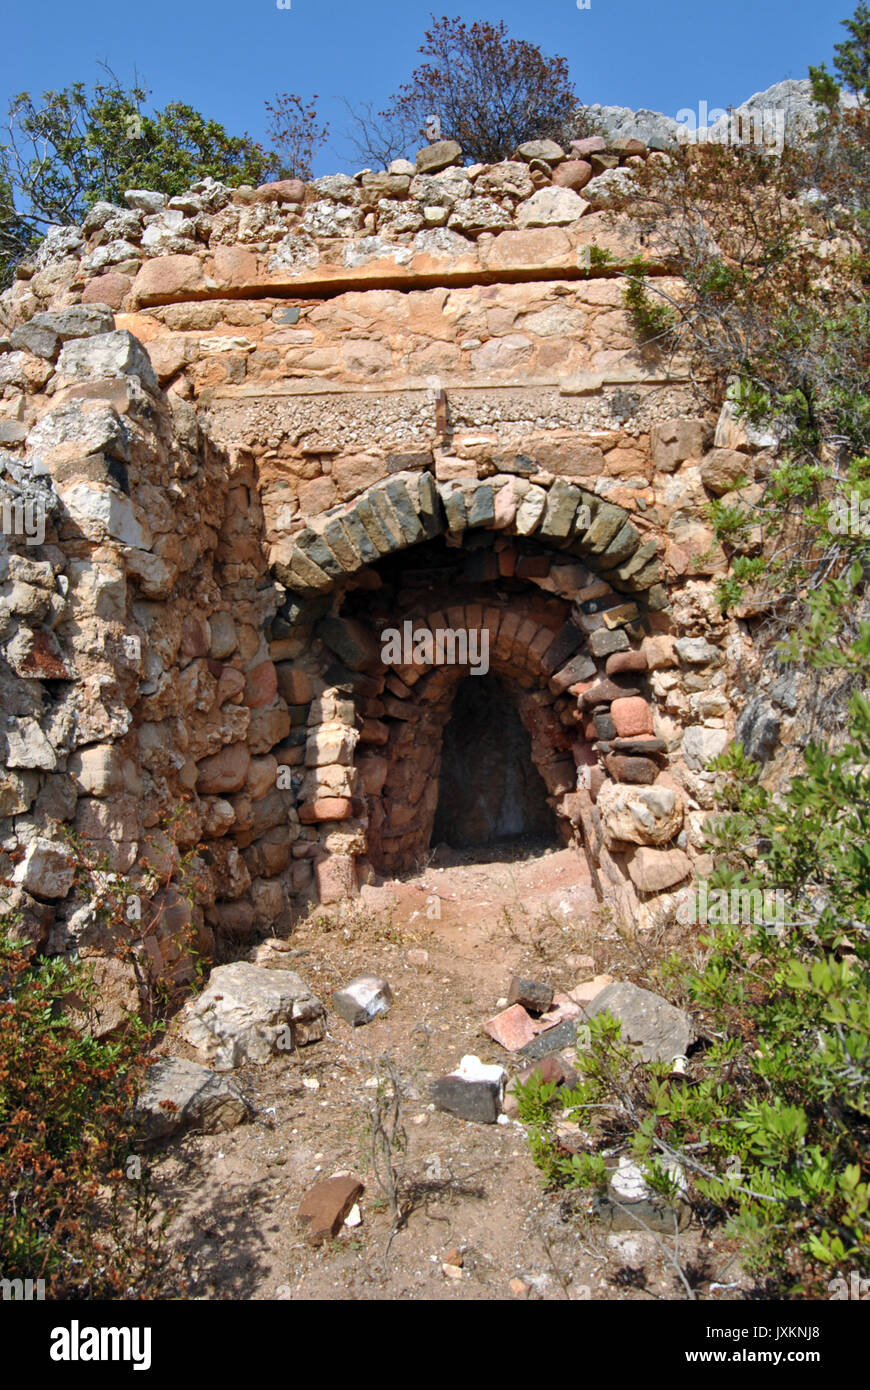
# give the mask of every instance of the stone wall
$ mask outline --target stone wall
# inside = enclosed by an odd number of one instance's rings
[[[409,868],[428,849],[437,800],[440,741],[464,667],[383,661],[382,632],[400,623],[488,633],[492,669],[512,695],[563,837],[591,859],[601,894],[643,921],[649,899],[688,878],[712,797],[706,762],[734,732],[733,674],[751,657],[745,624],[721,619],[712,589],[724,566],[704,509],[742,478],[744,504],[759,494],[775,441],[743,431],[726,405],[719,416],[700,413],[684,365],[638,347],[622,307],[620,267],[639,254],[672,294],[680,289],[626,217],[607,212],[608,197],[649,154],[636,140],[608,148],[597,138],[565,151],[539,141],[500,166],[459,167],[455,149],[438,145],[388,171],[230,190],[207,180],[179,198],[131,191],[126,210],[97,203],[81,227],[55,230],[0,300],[0,430],[5,546],[0,563],[0,684],[4,698],[1,846],[7,900],[42,946],[108,956],[123,935],[139,974],[184,983],[191,969],[183,938],[211,957],[262,931],[285,930],[309,901],[338,902],[375,873]],[[96,909],[95,873],[115,874],[145,905],[122,932]],[[39,514],[47,527],[38,544],[21,519]]]

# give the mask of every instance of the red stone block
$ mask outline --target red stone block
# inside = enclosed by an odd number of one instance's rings
[[[303,824],[346,819],[350,816],[352,809],[352,803],[350,799],[345,797],[330,797],[304,804],[299,807],[299,819]]]
[[[297,1212],[297,1218],[307,1225],[307,1239],[311,1244],[319,1245],[326,1239],[337,1235],[354,1204],[364,1192],[364,1184],[350,1174],[331,1178],[319,1183],[308,1192],[301,1202]]]
[[[611,654],[607,660],[605,669],[608,676],[616,674],[631,672],[643,672],[647,670],[647,659],[641,651],[628,650]]]
[[[96,303],[105,304],[116,310],[121,308],[125,297],[130,290],[132,282],[129,277],[117,272],[109,272],[93,279],[86,286],[82,294],[82,304]]]
[[[650,759],[643,757],[635,757],[616,754],[610,754],[605,759],[605,765],[609,774],[615,781],[624,783],[650,785],[655,782],[659,771],[658,765]]]
[[[329,905],[357,896],[359,886],[355,859],[350,855],[329,854],[316,861],[314,871],[319,903],[323,905]]]
[[[515,1052],[533,1040],[536,1035],[536,1029],[530,1016],[520,1004],[514,1004],[497,1015],[484,1025],[484,1032],[508,1051]]]
[[[652,712],[647,701],[638,695],[625,698],[615,698],[611,704],[611,714],[619,737],[627,737],[653,733]]]
[[[250,708],[263,708],[272,704],[277,694],[278,688],[277,672],[274,663],[266,661],[252,668],[246,675],[246,681],[245,704]]]

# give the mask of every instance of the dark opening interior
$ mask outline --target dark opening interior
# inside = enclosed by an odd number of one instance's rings
[[[550,845],[558,840],[555,816],[547,802],[545,786],[532,761],[530,740],[507,689],[496,675],[468,676],[459,685],[443,737],[439,795],[431,842],[433,846],[445,843],[455,849],[478,848],[520,839]]]

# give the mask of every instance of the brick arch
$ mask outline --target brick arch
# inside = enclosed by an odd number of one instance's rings
[[[319,663],[321,696],[301,711],[305,739],[299,817],[317,833],[320,845],[311,847],[322,902],[355,891],[358,869],[397,872],[408,869],[428,846],[437,803],[441,737],[457,686],[467,670],[380,659],[382,628],[400,623],[489,632],[491,669],[507,683],[532,742],[532,760],[542,777],[563,838],[584,849],[594,870],[602,860],[613,866],[603,847],[593,802],[603,781],[652,782],[665,770],[664,743],[653,737],[643,652],[649,593],[628,594],[611,586],[616,567],[598,570],[599,555],[585,547],[582,561],[563,545],[553,545],[540,530],[526,539],[521,526],[486,527],[465,527],[464,532],[443,532],[449,551],[476,561],[478,541],[514,550],[534,546],[536,559],[527,592],[498,597],[496,588],[481,583],[464,603],[422,604],[376,619],[376,602],[370,612],[368,589],[378,592],[371,566],[345,572],[344,582],[331,575],[328,592],[291,595],[285,608],[293,641]],[[554,574],[572,577],[566,591],[532,594],[533,585],[546,585]],[[412,544],[387,551],[383,559]],[[357,616],[344,614],[344,601]],[[612,534],[614,518],[604,514]]]
[[[562,478],[533,482],[515,474],[498,474],[486,480],[469,477],[440,482],[429,473],[402,472],[371,486],[351,502],[314,518],[303,528],[280,538],[271,548],[270,561],[276,577],[295,594],[305,599],[331,593],[383,558],[439,536],[459,537],[480,528],[535,539],[586,561],[618,591],[642,597],[651,609],[667,606],[656,537],[642,535],[625,510]]]

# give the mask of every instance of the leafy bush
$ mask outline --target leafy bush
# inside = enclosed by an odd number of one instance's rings
[[[71,965],[59,960],[38,960],[7,936],[0,944],[0,1278],[44,1280],[52,1298],[122,1298],[154,1296],[165,1284],[161,1226],[155,1215],[146,1169],[137,1160],[132,1110],[147,1041],[146,1029],[133,1020],[120,1038],[104,1042],[77,1030],[70,1018],[92,991],[86,965]]]
[[[471,162],[494,163],[510,157],[518,145],[531,139],[550,138],[561,140],[566,122],[578,103],[565,57],[545,55],[535,43],[511,38],[504,22],[477,21],[470,24],[444,16],[434,20],[419,50],[427,61],[418,66],[382,112],[374,113],[370,107],[352,114],[358,134],[353,140],[359,156],[383,168],[397,155],[411,154],[422,141],[456,139]]]
[[[635,332],[642,343],[647,344],[666,339],[675,322],[674,313],[668,306],[652,296],[647,287],[648,269],[640,258],[630,263],[626,275],[626,282],[623,288],[623,304]]]
[[[694,1055],[688,1082],[670,1076],[668,1067],[633,1062],[614,1020],[592,1020],[590,1047],[577,1053],[581,1084],[569,1094],[533,1082],[520,1093],[519,1116],[528,1124],[531,1149],[549,1184],[599,1187],[606,1177],[600,1149],[631,1151],[644,1165],[652,1185],[666,1192],[673,1179],[667,1165],[680,1165],[696,1208],[739,1239],[746,1267],[766,1279],[771,1294],[822,1294],[835,1273],[870,1272],[870,704],[868,695],[857,689],[850,702],[848,740],[836,752],[813,742],[804,750],[804,769],[779,796],[760,784],[760,770],[736,744],[712,764],[724,778],[709,847],[716,857],[713,887],[743,892],[781,890],[786,910],[784,923],[711,926],[700,939],[701,960],[693,966],[675,957],[661,974],[693,1001],[704,1045]],[[802,661],[820,671],[866,674],[870,652],[870,624],[860,624],[855,642],[842,640],[843,617],[862,574],[857,566],[848,578],[827,584],[813,597],[810,623],[779,654],[784,661]],[[556,1139],[557,1112],[565,1108],[589,1134],[588,1153],[568,1158]]]

